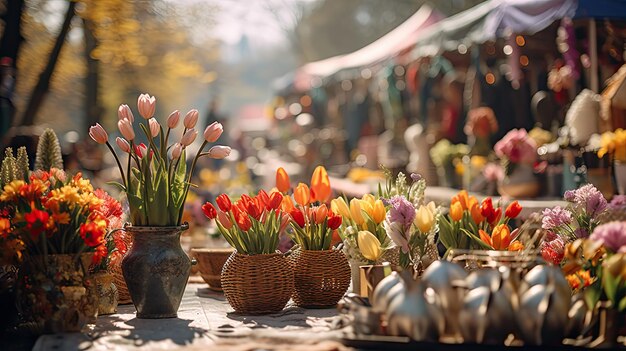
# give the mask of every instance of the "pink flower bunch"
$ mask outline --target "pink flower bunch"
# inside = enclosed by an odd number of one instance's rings
[[[590,237],[590,240],[600,242],[608,249],[615,253],[626,253],[626,222],[622,221],[613,221],[596,227]]]
[[[537,146],[533,139],[529,137],[528,132],[524,129],[513,129],[506,134],[502,139],[495,144],[494,149],[497,156],[501,158],[505,158],[512,163],[524,163],[533,164],[537,158]]]

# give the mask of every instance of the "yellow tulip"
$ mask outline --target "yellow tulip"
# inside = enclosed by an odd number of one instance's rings
[[[303,206],[307,206],[310,202],[310,191],[309,187],[305,184],[303,183],[299,183],[294,192],[294,198],[299,205]]]
[[[363,194],[362,200],[367,202],[371,205],[373,206],[376,199],[372,194],[365,194],[364,196]]]
[[[434,214],[430,210],[427,206],[420,206],[416,212],[416,214],[414,222],[418,228],[422,233],[428,233],[432,228],[434,224],[435,220]]]
[[[463,215],[463,208],[460,202],[456,202],[452,203],[450,207],[450,214],[451,218],[455,221],[459,221],[462,219]]]
[[[350,211],[351,217],[357,225],[361,225],[365,220],[361,211],[362,211],[361,204],[360,205],[361,200],[355,198],[350,201]]]
[[[359,231],[357,238],[357,243],[362,255],[367,259],[371,261],[377,261],[380,257],[382,253],[380,241],[369,231]]]
[[[430,201],[426,206],[428,207],[430,211],[434,214],[437,212],[437,208],[436,204],[432,201]]]
[[[344,198],[340,197],[331,201],[331,208],[332,212],[340,215],[345,219],[351,219],[350,209],[344,199]]]
[[[367,214],[370,218],[373,218],[373,205],[367,201],[365,200],[360,200],[360,202],[361,210]]]
[[[620,277],[624,280],[626,280],[626,253],[618,253],[611,256],[603,262],[603,265],[607,270],[610,276],[615,278]],[[360,237],[360,231],[359,233],[359,239]]]
[[[386,215],[386,210],[382,200],[379,199],[374,202],[373,210],[373,214],[372,218],[376,224],[380,224],[385,219]]]

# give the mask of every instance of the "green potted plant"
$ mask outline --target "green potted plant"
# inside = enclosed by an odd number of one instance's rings
[[[280,232],[287,226],[289,216],[282,211],[283,194],[274,191],[270,196],[262,190],[255,196],[242,195],[240,199],[233,203],[227,195],[223,194],[217,197],[217,208],[208,202],[201,207],[208,219],[215,219],[219,230],[226,240],[235,250],[225,263],[221,273],[221,284],[225,297],[237,313],[254,314],[273,313],[282,310],[292,295],[294,283],[294,274],[291,266],[285,255],[277,250]]]
[[[132,246],[122,262],[122,271],[139,318],[172,318],[176,316],[189,275],[191,261],[180,246],[180,234],[189,227],[186,223],[181,224],[185,200],[188,193],[193,172],[199,158],[205,156],[216,159],[227,158],[231,149],[226,146],[217,145],[204,152],[205,147],[219,138],[223,130],[222,124],[215,122],[209,125],[203,133],[204,140],[193,159],[189,169],[186,164],[186,150],[196,139],[198,132],[195,128],[198,118],[198,110],[189,110],[182,121],[184,126],[180,139],[169,145],[169,137],[180,121],[180,111],[171,112],[167,120],[167,132],[154,117],[157,99],[147,94],[141,94],[138,99],[138,111],[145,121],[137,123],[147,139],[149,144],[137,144],[133,114],[128,105],[120,105],[118,112],[118,129],[122,136],[115,139],[118,148],[128,156],[125,168],[109,141],[108,133],[98,124],[91,127],[89,133],[93,140],[100,144],[106,145],[115,157],[122,179],[121,183],[115,183],[126,195],[130,211],[129,216],[130,224],[124,229],[133,236]]]

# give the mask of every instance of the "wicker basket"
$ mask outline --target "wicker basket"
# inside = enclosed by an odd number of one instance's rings
[[[127,304],[131,304],[132,302],[125,280],[123,276],[121,265],[122,259],[121,259],[116,262],[109,265],[109,270],[113,276],[113,282],[117,288],[118,292],[118,304],[121,305]],[[116,231],[113,235],[122,239],[125,243],[127,247],[126,253],[128,252],[132,245],[132,236],[129,232],[123,231]]]
[[[228,259],[224,265],[221,275],[221,285],[225,296],[227,300],[237,313],[248,314],[263,314],[279,312],[284,308],[292,295],[294,283],[292,265],[282,253],[251,255],[239,254],[236,250]]]
[[[350,284],[351,274],[351,270],[345,254],[339,250],[325,250],[321,251],[303,250],[296,250],[290,257],[294,268],[295,288],[292,298],[298,306],[312,308],[323,308],[335,306],[340,299],[344,296]]]

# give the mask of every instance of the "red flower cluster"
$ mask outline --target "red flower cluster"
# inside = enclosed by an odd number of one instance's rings
[[[248,231],[252,225],[251,219],[264,223],[270,212],[274,212],[278,216],[280,212],[280,206],[284,196],[278,192],[274,192],[269,196],[264,190],[260,190],[256,197],[251,197],[245,194],[237,201],[233,204],[227,194],[221,194],[215,199],[221,214],[209,201],[202,206],[203,213],[210,219],[218,218],[220,224],[226,228],[230,228],[232,225],[228,215],[224,216],[224,214],[232,213],[235,222],[242,231]]]
[[[50,234],[50,231],[54,228],[54,224],[51,219],[52,219],[48,212],[36,209],[32,209],[32,211],[23,215],[26,222],[26,228],[30,233],[34,241],[37,241],[42,233]]]

